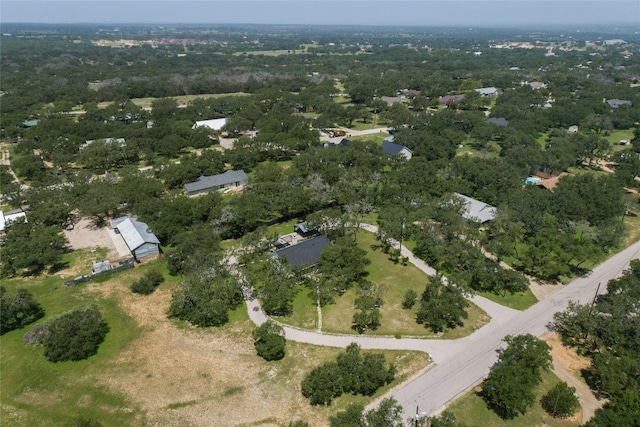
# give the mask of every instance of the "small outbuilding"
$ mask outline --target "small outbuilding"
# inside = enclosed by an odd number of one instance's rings
[[[23,209],[17,209],[5,212],[0,211],[0,234],[5,234],[6,228],[10,223],[20,219],[20,218],[24,218],[24,222],[27,222],[26,214]]]
[[[148,259],[154,258],[160,254],[160,242],[153,232],[149,228],[147,224],[128,217],[123,217],[114,220],[110,223],[116,224],[114,228],[118,234],[120,234],[136,261],[141,262]]]

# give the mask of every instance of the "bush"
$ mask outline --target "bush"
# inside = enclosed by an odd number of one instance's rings
[[[555,417],[562,418],[570,417],[577,411],[580,406],[579,401],[575,394],[575,388],[570,386],[565,382],[560,382],[549,391],[542,399],[542,406],[549,414]]]
[[[85,309],[77,309],[61,315],[48,321],[45,326],[45,330],[40,339],[44,347],[44,354],[49,361],[54,362],[83,360],[97,353],[99,346],[103,341],[110,328],[95,305]]]
[[[44,316],[44,310],[27,290],[22,288],[18,289],[15,295],[8,295],[4,287],[0,287],[0,335],[15,329],[19,329],[38,320]]]
[[[286,341],[284,335],[284,331],[282,327],[274,322],[270,320],[253,330],[254,345],[259,356],[268,361],[279,360],[285,356],[285,349]]]
[[[403,299],[402,306],[403,309],[410,309],[415,305],[417,298],[417,294],[414,290],[410,289],[406,291],[406,292]]]
[[[163,274],[156,270],[150,270],[142,277],[131,285],[132,292],[141,294],[146,295],[150,294],[155,291],[156,287],[160,285],[164,280]]]

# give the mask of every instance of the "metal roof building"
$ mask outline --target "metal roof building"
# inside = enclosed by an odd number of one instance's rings
[[[495,218],[497,212],[495,207],[492,206],[480,201],[458,193],[454,193],[454,196],[465,201],[465,206],[462,212],[463,218],[479,223],[483,223],[491,220]]]
[[[135,259],[140,261],[151,256],[159,255],[159,248],[160,242],[156,236],[151,232],[145,223],[134,220],[133,218],[128,217],[118,222],[115,228],[122,237]]]
[[[219,131],[223,128],[226,123],[226,118],[221,118],[217,119],[213,119],[209,120],[197,121],[196,122],[192,127],[192,129],[195,129],[199,127],[206,127],[213,130],[218,131]]]
[[[221,190],[229,188],[240,188],[248,183],[248,177],[243,170],[236,171],[230,170],[218,175],[210,176],[201,176],[194,182],[185,184],[183,187],[186,193],[190,195],[194,195],[211,191],[212,190]]]

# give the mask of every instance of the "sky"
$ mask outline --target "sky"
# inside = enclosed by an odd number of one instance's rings
[[[161,1],[131,0],[0,0],[0,23],[16,22],[37,23],[99,23],[122,24],[132,23],[153,24],[224,24],[231,23],[264,24],[336,25],[468,26],[481,27],[503,27],[598,24],[602,25],[637,24],[640,28],[640,0],[585,1],[577,0],[554,1],[550,0],[514,0],[504,1],[482,0],[412,0],[343,0],[337,1],[315,0],[237,0],[233,1],[211,0],[183,0]]]

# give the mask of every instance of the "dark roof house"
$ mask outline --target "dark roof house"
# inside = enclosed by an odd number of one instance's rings
[[[404,146],[393,142],[393,137],[388,137],[383,141],[382,145],[382,149],[385,154],[392,155],[400,155],[404,157],[409,161],[412,157],[413,153],[410,149]]]
[[[461,100],[465,98],[465,94],[457,94],[455,95],[449,95],[443,96],[439,98],[439,104],[442,105],[446,105],[450,102],[456,102]]]
[[[317,264],[323,249],[331,244],[327,236],[323,235],[320,235],[303,241],[297,244],[285,247],[277,250],[272,253],[272,256],[279,258],[282,257],[290,264],[297,267],[310,266]]]
[[[227,189],[237,189],[241,188],[248,183],[248,177],[245,172],[241,170],[237,171],[230,170],[218,175],[210,176],[201,176],[194,182],[185,184],[183,187],[185,191],[188,195],[193,195],[206,193],[212,190],[221,191]]]

